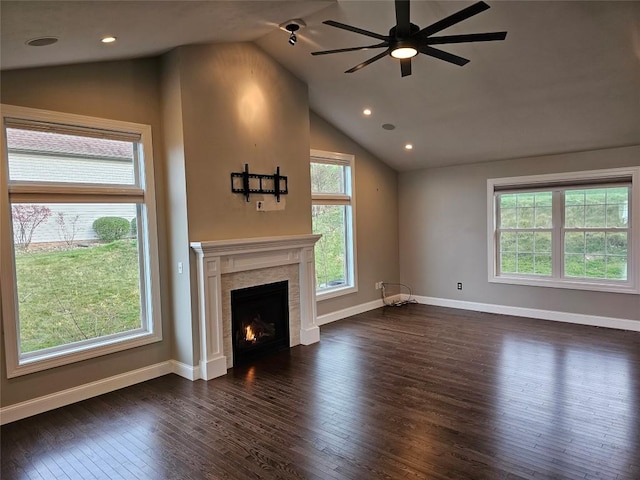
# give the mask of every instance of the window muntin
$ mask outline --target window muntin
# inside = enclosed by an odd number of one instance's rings
[[[312,212],[312,223],[313,233],[322,235],[315,247],[316,290],[319,299],[327,298],[357,291],[354,222],[354,212],[352,156],[327,152],[312,151],[311,166]]]
[[[583,189],[566,191],[564,197],[564,273],[565,277],[626,281],[628,275],[629,217],[629,206],[630,186]]]
[[[14,279],[2,287],[8,377],[19,375],[161,340],[157,248],[150,129],[146,126],[9,106],[3,106],[4,139],[3,154],[8,182],[1,187],[7,200],[3,209],[3,242],[3,279]],[[120,217],[118,239],[97,243],[93,223],[99,217]]]
[[[632,248],[638,241],[638,231],[631,228],[633,222],[640,223],[637,217],[633,217],[633,202],[638,202],[638,167],[578,173],[488,180],[490,201],[489,224],[491,240],[489,280],[495,282],[634,293],[638,293],[638,247]]]
[[[552,251],[551,247],[552,213],[552,192],[527,192],[525,193],[507,193],[498,195],[499,217],[498,221],[499,269],[502,274],[526,274],[550,276],[552,272],[551,263]]]

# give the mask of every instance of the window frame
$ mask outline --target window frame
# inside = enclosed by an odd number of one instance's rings
[[[488,282],[495,283],[534,286],[632,294],[640,294],[640,167],[619,168],[563,173],[487,179],[487,218]],[[630,180],[630,187],[627,259],[628,265],[626,281],[569,277],[563,276],[564,250],[563,240],[566,229],[564,222],[564,196],[559,192],[581,187],[585,188],[614,186],[614,182],[622,179]],[[501,274],[498,270],[499,261],[498,224],[498,193],[537,191],[553,191],[552,224],[552,277],[530,274]],[[604,228],[597,230],[608,230]]]
[[[355,175],[354,169],[355,155],[349,154],[310,149],[310,163],[336,165],[347,167],[345,171],[345,194],[321,194],[311,192],[312,205],[342,205],[347,206],[346,236],[347,276],[352,281],[346,285],[331,288],[319,289],[316,284],[316,300],[320,301],[358,292],[356,225]]]
[[[0,249],[0,289],[2,304],[7,377],[11,378],[157,342],[162,340],[162,320],[161,316],[157,224],[151,127],[147,125],[3,104],[2,109],[2,128],[0,146],[0,235],[2,245]],[[107,203],[111,202],[136,203],[144,215],[137,215],[141,292],[141,328],[38,351],[20,354],[14,241],[10,205],[17,202],[84,203]],[[40,122],[68,128],[78,132],[100,130],[118,137],[135,139],[139,146],[138,165],[139,169],[135,185],[127,186],[118,185],[19,181],[9,182],[8,150],[6,128],[22,123],[26,125]]]

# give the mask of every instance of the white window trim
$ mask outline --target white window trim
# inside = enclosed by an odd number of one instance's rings
[[[319,200],[325,204],[350,205],[350,218],[348,222],[348,234],[352,240],[349,253],[352,260],[351,270],[352,285],[342,286],[330,289],[316,290],[316,300],[321,301],[358,292],[358,281],[356,225],[355,167],[354,169],[355,155],[349,154],[310,149],[310,162],[326,163],[345,166],[349,166],[349,175],[347,187],[351,190],[344,195],[338,194],[312,194],[312,205],[314,200]]]
[[[566,173],[550,174],[516,177],[509,177],[487,180],[487,224],[488,272],[488,282],[496,283],[522,285],[633,294],[640,294],[640,167],[629,167]],[[623,284],[594,279],[561,279],[520,275],[497,275],[497,244],[496,240],[497,228],[496,207],[494,194],[496,187],[508,187],[528,186],[533,188],[537,185],[543,186],[559,182],[582,181],[591,181],[595,183],[622,177],[631,177],[631,187],[629,208],[630,214],[630,237],[628,247],[628,280]]]
[[[160,301],[158,250],[151,127],[147,125],[49,111],[2,104],[2,128],[0,146],[0,232],[0,288],[1,292],[7,377],[11,378],[157,342],[162,340],[162,323]],[[146,295],[144,309],[146,313],[146,325],[133,331],[107,336],[87,342],[76,342],[66,348],[49,349],[41,353],[33,352],[20,356],[18,342],[15,269],[12,247],[9,189],[15,194],[29,195],[29,189],[17,186],[8,188],[8,177],[7,147],[4,124],[7,118],[71,125],[139,135],[144,154],[140,161],[144,165],[140,176],[141,186],[123,189],[133,195],[143,191],[145,217],[137,222],[145,222],[148,233],[143,250],[146,258],[140,260],[146,262]],[[64,187],[51,185],[57,195],[82,196],[82,185]],[[40,190],[44,193],[41,197],[44,201],[51,192]]]

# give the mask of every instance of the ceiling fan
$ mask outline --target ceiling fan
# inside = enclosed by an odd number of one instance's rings
[[[433,47],[432,45],[505,40],[507,32],[495,32],[440,36],[432,36],[440,31],[482,12],[490,8],[485,2],[480,1],[422,29],[416,25],[410,22],[410,11],[409,0],[395,0],[396,25],[390,29],[388,35],[383,35],[356,27],[331,20],[326,20],[324,24],[381,40],[380,44],[312,52],[312,55],[321,55],[377,48],[386,48],[383,52],[345,71],[345,73],[353,73],[388,55],[400,60],[402,78],[411,74],[411,58],[420,53],[427,55],[461,66],[467,64],[470,60]]]

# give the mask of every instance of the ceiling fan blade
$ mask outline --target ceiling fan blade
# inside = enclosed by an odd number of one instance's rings
[[[388,42],[382,42],[382,43],[374,45],[338,49],[321,51],[311,52],[312,55],[321,55],[338,53],[354,51],[370,49],[375,48],[381,48],[389,46]]]
[[[424,28],[419,32],[420,36],[428,36],[438,32],[446,28],[469,18],[490,8],[484,1],[480,1],[441,20],[431,25]]]
[[[472,42],[478,42],[504,40],[506,38],[507,32],[487,32],[489,33],[469,34],[434,37],[429,37],[423,40],[427,45],[446,44]]]
[[[361,34],[367,36],[379,39],[379,40],[388,41],[390,37],[369,31],[361,29],[360,28],[345,24],[331,20],[323,21],[324,24],[338,28]]]
[[[401,38],[405,38],[409,37],[411,32],[410,21],[410,9],[409,0],[395,0],[396,20],[396,33],[397,37]]]
[[[425,45],[419,47],[419,51],[424,54],[455,64],[459,66],[463,66],[469,62],[469,60],[438,49]]]
[[[344,72],[345,73],[352,73],[357,71],[382,58],[387,55],[389,51],[387,50],[383,52],[359,64]]]
[[[407,59],[402,59],[400,60],[401,70],[401,76],[403,77],[411,75],[411,58],[405,58]]]

